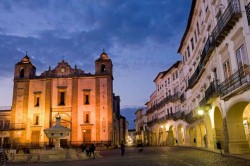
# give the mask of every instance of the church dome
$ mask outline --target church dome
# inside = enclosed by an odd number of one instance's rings
[[[106,55],[108,54],[104,52],[100,55],[100,59],[109,59],[108,55]]]

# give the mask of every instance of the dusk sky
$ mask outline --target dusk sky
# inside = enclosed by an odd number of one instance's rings
[[[114,93],[120,96],[121,102],[122,114],[126,116],[129,121],[131,127],[134,114],[136,108],[141,107],[148,101],[151,94],[155,89],[153,81],[156,76],[160,71],[168,69],[174,63],[182,57],[177,52],[178,47],[186,26],[189,12],[191,5],[191,0],[0,0],[0,52],[1,58],[0,73],[0,106],[12,106],[13,75],[14,65],[22,59],[27,51],[32,63],[37,67],[37,75],[51,67],[52,68],[56,66],[58,62],[64,59],[73,67],[76,65],[86,72],[94,73],[94,62],[104,50],[113,61],[114,80]]]

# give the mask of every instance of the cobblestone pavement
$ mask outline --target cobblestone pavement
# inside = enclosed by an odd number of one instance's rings
[[[250,165],[250,160],[247,160],[230,156],[221,156],[220,154],[207,151],[189,148],[177,147],[145,147],[142,152],[138,152],[138,150],[133,148],[126,148],[126,156],[120,156],[119,149],[102,151],[100,152],[103,157],[95,159],[90,158],[86,160],[70,161],[57,162],[43,163],[42,162],[38,163],[7,163],[7,165],[20,166],[24,165],[31,166],[33,165],[38,166],[66,166],[70,165],[77,166],[122,166],[131,166],[129,165],[136,166],[245,166]]]

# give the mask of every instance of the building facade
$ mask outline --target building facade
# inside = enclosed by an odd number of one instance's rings
[[[154,81],[157,90],[151,95],[152,96],[147,104],[148,131],[152,133],[150,145],[155,145],[182,145],[204,147],[211,149],[218,149],[220,144],[224,152],[233,154],[250,152],[249,144],[250,144],[249,130],[250,124],[250,35],[250,0],[205,0],[203,1],[193,0],[186,29],[180,44],[178,51],[182,57],[182,61],[175,64],[166,71],[160,72]],[[175,92],[179,93],[175,97]]]
[[[108,142],[113,145],[115,139],[113,135],[120,135],[113,133],[115,118],[114,120],[113,95],[113,69],[112,61],[104,51],[95,62],[95,74],[86,73],[82,70],[77,68],[77,65],[73,68],[66,62],[63,60],[53,69],[50,68],[39,76],[36,75],[36,67],[32,64],[31,60],[27,55],[19,62],[15,66],[14,78],[13,99],[12,108],[9,114],[10,127],[6,131],[8,138],[8,143],[33,143],[50,142],[43,131],[43,130],[52,126],[55,124],[55,118],[59,112],[61,119],[61,124],[66,127],[70,128],[72,131],[68,138],[60,141],[61,143],[72,142]],[[120,99],[116,104],[120,102]],[[120,106],[119,104],[116,108]]]

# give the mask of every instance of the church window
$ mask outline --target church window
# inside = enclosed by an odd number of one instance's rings
[[[34,107],[39,107],[40,105],[40,101],[41,91],[37,91],[35,92],[34,93]]]
[[[87,94],[85,94],[85,104],[89,104],[89,95]]]
[[[35,99],[35,103],[36,103],[35,105],[37,108],[40,104],[40,97],[36,96]]]
[[[106,71],[106,67],[103,63],[101,66],[101,72],[105,72]]]
[[[89,123],[89,114],[86,114],[85,123]]]
[[[20,78],[24,78],[24,68],[21,68],[20,71]]]
[[[59,92],[59,106],[64,106],[65,104],[65,92]]]
[[[83,92],[83,104],[88,105],[90,104],[90,89],[84,89]]]
[[[33,119],[33,123],[34,125],[38,125],[39,123],[39,116],[38,115],[34,115]]]

